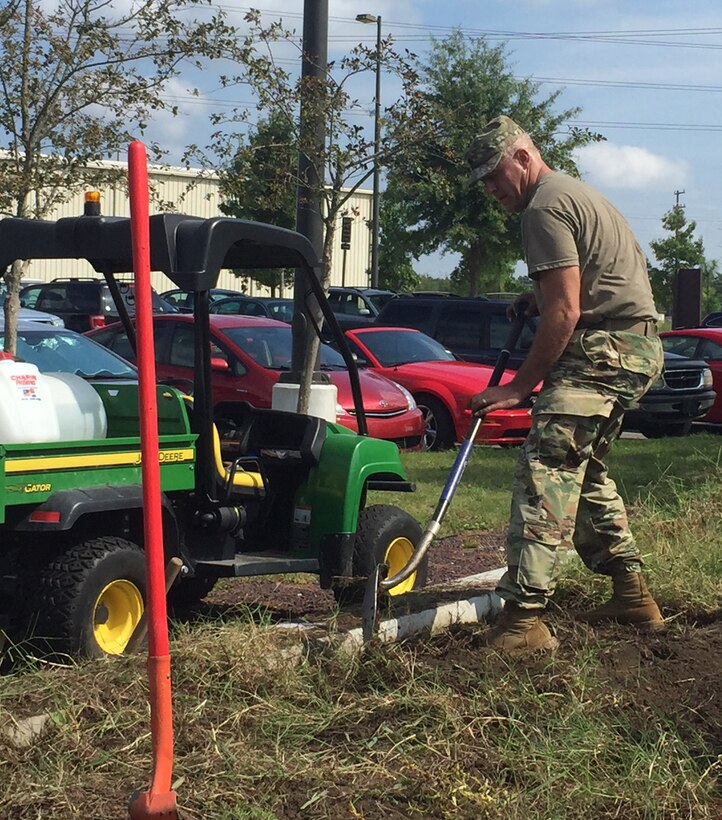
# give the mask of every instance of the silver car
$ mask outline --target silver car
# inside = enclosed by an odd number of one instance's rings
[[[42,323],[54,327],[65,328],[65,323],[63,319],[55,315],[42,311],[35,310],[23,307],[19,307],[17,317],[19,322],[29,321]],[[3,304],[8,292],[6,286],[3,281],[0,285],[0,300]],[[4,325],[4,316],[0,311],[0,316]]]

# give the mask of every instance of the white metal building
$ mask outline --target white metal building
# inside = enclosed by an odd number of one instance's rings
[[[171,211],[207,218],[221,215],[219,208],[219,186],[217,176],[200,171],[179,168],[154,166],[149,168],[149,178],[152,191],[150,214]],[[335,233],[331,284],[364,287],[369,286],[371,232],[369,227],[372,211],[372,191],[357,190],[345,207],[345,215],[353,219],[350,250],[341,251],[341,214]],[[85,260],[32,260],[28,266],[23,278],[47,281],[57,277],[98,276]],[[120,184],[101,187],[101,213],[108,216],[129,216],[129,206],[126,185]],[[241,290],[252,295],[268,295],[268,291],[250,280],[240,279],[229,271],[222,271],[217,287]],[[84,193],[78,193],[48,216],[49,220],[83,214]],[[152,272],[152,284],[159,293],[175,286],[163,273]],[[112,167],[126,168],[124,163],[107,162],[102,164]],[[293,293],[288,287],[283,296],[290,297]]]

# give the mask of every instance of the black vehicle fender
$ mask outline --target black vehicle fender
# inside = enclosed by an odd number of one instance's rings
[[[46,501],[35,507],[23,518],[18,521],[14,528],[17,532],[60,532],[72,530],[84,517],[109,512],[143,510],[143,491],[140,485],[107,485],[82,489],[63,490],[52,494]],[[177,554],[179,539],[178,523],[175,512],[166,494],[161,494],[164,540],[166,553]],[[45,513],[41,517],[37,513]],[[55,514],[50,518],[49,513]]]

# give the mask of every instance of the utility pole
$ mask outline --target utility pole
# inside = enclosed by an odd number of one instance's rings
[[[301,100],[300,119],[300,140],[301,150],[299,154],[296,222],[297,230],[310,240],[319,259],[323,256],[324,229],[321,208],[323,164],[325,137],[325,127],[323,107],[320,103],[319,86],[326,83],[328,66],[328,0],[304,0],[302,71],[301,70],[303,92]],[[307,344],[307,328],[303,319],[304,296],[307,289],[301,271],[296,271],[294,286],[294,311],[292,357],[292,373],[297,377],[303,370]]]
[[[676,276],[678,271],[679,263],[677,256],[677,245],[679,232],[679,228],[675,225],[675,248],[674,271],[674,275]],[[679,211],[680,209],[684,209],[684,205],[680,205],[680,196],[684,194],[686,190],[675,190],[674,194],[675,196],[675,211]]]
[[[376,24],[376,46],[374,128],[374,152],[372,210],[372,216],[371,271],[370,284],[372,288],[379,288],[379,255],[380,233],[380,166],[379,159],[381,136],[381,57],[382,35],[382,17],[369,14],[360,14],[355,17],[358,22]]]

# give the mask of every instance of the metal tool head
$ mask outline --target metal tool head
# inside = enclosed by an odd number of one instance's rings
[[[384,564],[377,564],[367,580],[364,595],[362,606],[362,630],[363,642],[366,643],[374,638],[376,631],[378,611],[378,600],[380,583],[386,575],[388,571],[388,565]]]

